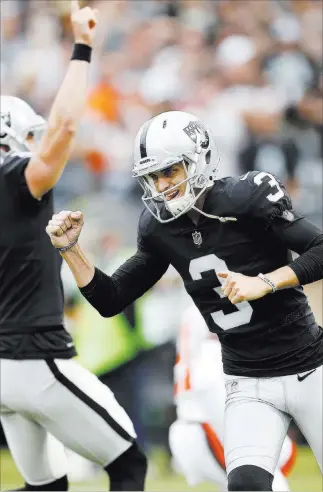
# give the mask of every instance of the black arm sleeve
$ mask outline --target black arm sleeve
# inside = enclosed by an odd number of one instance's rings
[[[120,313],[129,305],[141,296],[153,286],[162,276],[167,270],[169,263],[163,259],[143,248],[138,248],[137,253],[119,267],[111,277],[96,268],[94,277],[88,285],[80,289],[81,293],[96,310],[104,317],[110,317]]]
[[[291,263],[289,265],[296,275],[301,285],[305,285],[323,279],[323,235],[322,231],[302,216],[291,221],[286,220],[282,217],[278,217],[273,220],[271,226],[274,231],[289,249],[301,255]]]

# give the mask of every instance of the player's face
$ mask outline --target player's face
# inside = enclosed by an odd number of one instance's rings
[[[167,201],[177,198],[179,198],[184,195],[186,189],[187,183],[183,181],[187,178],[187,174],[183,164],[182,163],[178,163],[162,170],[151,173],[149,175],[158,193],[165,193],[165,197]],[[171,190],[168,193],[167,190]]]

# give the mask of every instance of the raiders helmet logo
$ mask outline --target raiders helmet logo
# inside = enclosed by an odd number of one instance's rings
[[[209,137],[208,133],[206,129],[202,123],[198,121],[191,121],[188,125],[188,126],[184,128],[184,132],[195,142],[193,143],[197,143],[197,133],[201,133],[203,138],[201,142],[201,146],[203,149],[207,149],[209,144]]]
[[[11,116],[9,112],[5,113],[2,113],[0,114],[1,118],[1,124],[2,122],[9,127],[11,127]],[[6,136],[6,132],[3,132],[3,128],[1,132],[0,130],[0,137],[3,138]],[[1,130],[1,126],[0,128]]]

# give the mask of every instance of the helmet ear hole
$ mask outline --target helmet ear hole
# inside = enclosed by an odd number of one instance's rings
[[[211,159],[211,150],[207,150],[209,151],[205,154],[205,160],[206,164],[209,164]]]

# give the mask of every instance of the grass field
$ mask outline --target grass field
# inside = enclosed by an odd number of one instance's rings
[[[306,446],[298,449],[297,463],[289,478],[291,490],[297,492],[322,492],[323,488],[322,479],[319,469],[310,450]],[[155,473],[151,473],[147,483],[147,490],[152,491],[183,491],[185,490],[206,492],[211,491],[215,492],[218,489],[212,484],[202,484],[194,488],[189,488],[182,476],[167,472],[156,465],[152,467]],[[6,450],[0,450],[0,490],[2,491],[22,486],[23,482],[21,477],[14,464],[9,452]],[[90,482],[72,483],[70,489],[74,491],[85,491],[98,492],[108,490],[108,480],[104,472]]]

